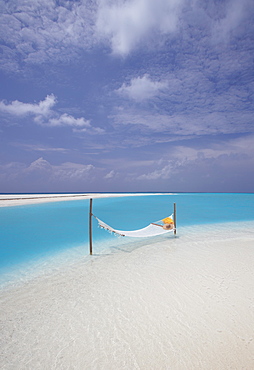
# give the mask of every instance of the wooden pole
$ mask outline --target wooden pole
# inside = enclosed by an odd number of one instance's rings
[[[174,233],[176,236],[176,203],[174,203]]]
[[[89,235],[90,251],[90,255],[92,255],[92,214],[93,216],[92,211],[92,203],[93,199],[90,199],[90,204],[89,219]]]

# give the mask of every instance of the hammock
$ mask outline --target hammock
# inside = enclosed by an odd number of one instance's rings
[[[168,217],[158,221],[154,223],[151,223],[147,226],[143,228],[137,230],[129,231],[117,230],[108,225],[104,222],[99,219],[95,216],[94,216],[97,220],[100,227],[110,232],[112,232],[121,236],[136,237],[148,237],[160,235],[170,232],[175,231],[174,227],[173,220],[172,218],[173,214],[172,215]],[[163,226],[169,223],[173,224],[171,229],[164,229]]]

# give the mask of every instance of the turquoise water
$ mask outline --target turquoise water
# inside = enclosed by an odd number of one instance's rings
[[[89,199],[21,206],[0,208],[0,269],[4,269],[39,258],[52,255],[64,251],[70,251],[74,248],[79,248],[81,256],[88,255],[88,225]],[[93,213],[108,224],[119,229],[131,230],[140,228],[169,215],[173,212],[173,203],[177,203],[177,226],[182,227],[191,225],[225,223],[225,222],[254,220],[254,194],[204,194],[181,193],[169,195],[154,195],[93,199]],[[93,219],[93,240],[97,252],[106,245],[116,243],[114,236],[97,227],[97,222]]]

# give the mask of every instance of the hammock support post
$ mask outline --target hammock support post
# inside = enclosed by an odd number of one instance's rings
[[[176,203],[174,203],[174,211],[173,215],[174,221],[174,235],[176,235]]]
[[[93,199],[90,199],[90,204],[89,219],[89,237],[90,251],[90,255],[92,255],[92,214],[93,216],[92,211],[92,203]]]

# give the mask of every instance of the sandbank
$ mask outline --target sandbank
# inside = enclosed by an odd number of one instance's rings
[[[237,224],[233,223],[179,228],[177,237],[161,237],[119,246],[99,255],[85,257],[81,260],[64,266],[45,276],[40,276],[19,286],[3,289],[1,296],[1,347],[0,367],[5,370],[22,369],[83,369],[100,370],[139,369],[144,370],[183,369],[252,369],[254,362],[254,221]]]
[[[41,203],[52,202],[65,201],[76,200],[101,198],[110,197],[136,196],[149,195],[157,195],[162,193],[89,193],[77,194],[66,193],[62,194],[0,194],[0,207],[25,205]]]

